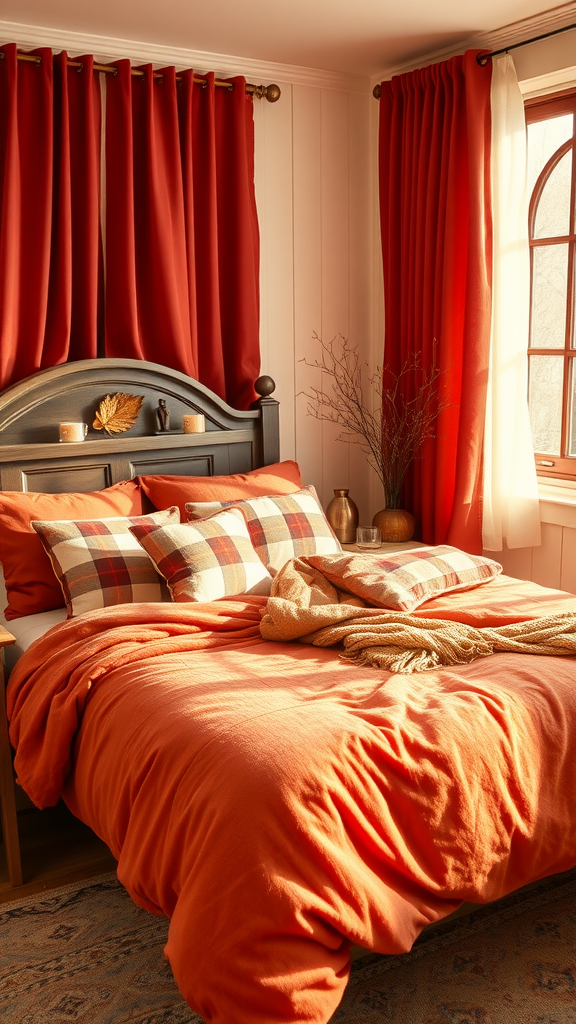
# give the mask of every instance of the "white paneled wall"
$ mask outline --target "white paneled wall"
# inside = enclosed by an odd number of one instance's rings
[[[364,358],[372,364],[381,360],[381,321],[374,295],[375,229],[373,124],[376,104],[370,92],[296,83],[282,85],[282,97],[276,105],[256,104],[256,190],[261,236],[261,306],[262,370],[275,378],[281,407],[281,457],[298,459],[305,480],[315,485],[325,506],[337,487],[348,487],[366,522],[381,502],[372,474],[358,449],[336,440],[339,430],[308,415],[304,391],[311,385],[321,385],[321,372],[304,364],[320,355],[312,335],[316,333],[326,341],[340,334],[361,349]]]
[[[540,547],[509,550],[499,553],[486,552],[503,564],[505,574],[519,578],[531,580],[543,586],[576,593],[576,504],[546,500],[541,500],[541,534],[542,542]]]

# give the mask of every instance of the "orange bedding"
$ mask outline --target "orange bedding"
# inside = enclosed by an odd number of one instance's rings
[[[266,599],[256,598],[205,604],[123,605],[59,624],[22,657],[10,679],[8,698],[17,772],[22,785],[39,806],[51,804],[62,794],[72,810],[106,840],[119,861],[118,875],[138,904],[171,917],[167,953],[182,994],[205,1021],[217,1024],[326,1024],[340,1001],[348,977],[350,941],[386,953],[408,950],[424,925],[449,913],[463,900],[490,901],[530,881],[576,865],[576,666],[574,659],[499,654],[450,669],[405,676],[350,665],[331,650],[261,641],[258,626]],[[419,613],[493,625],[576,608],[575,597],[500,578],[479,589],[429,601]]]

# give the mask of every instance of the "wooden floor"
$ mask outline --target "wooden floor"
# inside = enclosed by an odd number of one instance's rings
[[[35,809],[21,812],[18,816],[24,878],[24,885],[14,888],[10,886],[3,846],[0,844],[0,903],[9,902],[40,892],[116,870],[116,862],[105,844],[85,825],[73,817],[64,804],[60,803],[56,807],[40,811]]]

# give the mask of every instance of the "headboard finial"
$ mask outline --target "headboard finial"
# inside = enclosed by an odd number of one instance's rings
[[[256,381],[254,385],[255,390],[258,395],[263,398],[269,397],[275,390],[276,386],[275,381],[269,375],[261,375]]]

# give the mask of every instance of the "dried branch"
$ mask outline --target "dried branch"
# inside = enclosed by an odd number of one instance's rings
[[[381,366],[371,373],[365,363],[363,369],[357,349],[350,346],[346,338],[338,336],[326,344],[315,332],[313,337],[320,347],[320,358],[313,361],[302,360],[307,366],[318,369],[330,379],[327,388],[310,387],[304,394],[309,400],[307,413],[319,420],[336,424],[344,429],[337,440],[358,445],[382,481],[387,508],[400,508],[401,489],[407,471],[426,439],[434,436],[437,416],[447,406],[439,400],[438,382],[442,372],[435,364],[435,347],[431,369],[423,369],[418,358],[406,363],[397,375],[387,374],[392,383],[384,387]],[[369,390],[373,407],[365,399],[365,390]],[[413,397],[408,397],[412,385]]]

